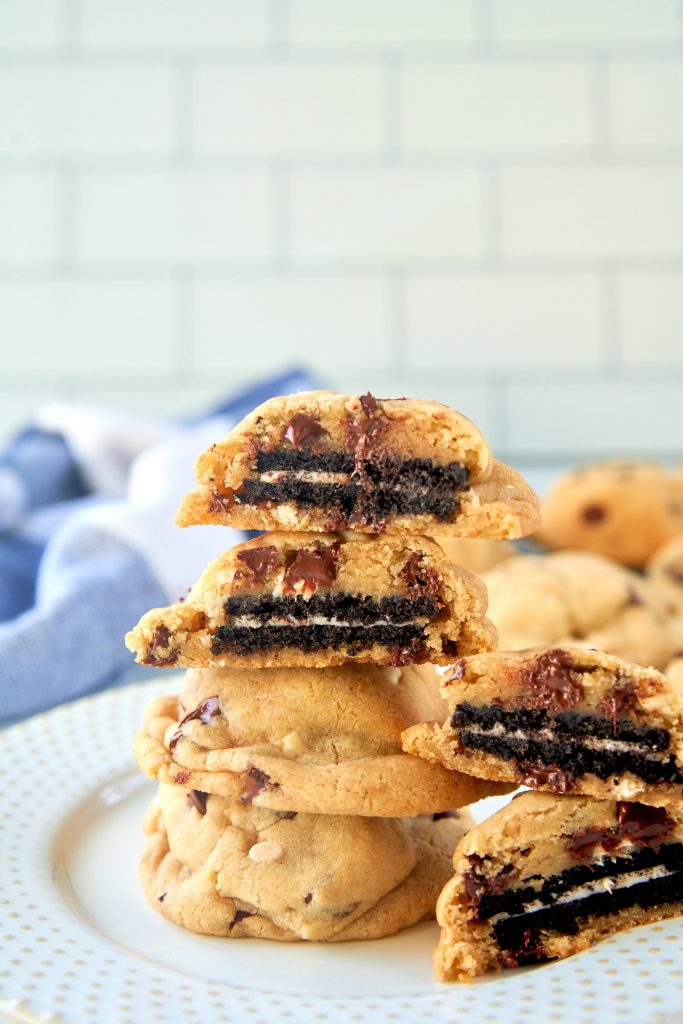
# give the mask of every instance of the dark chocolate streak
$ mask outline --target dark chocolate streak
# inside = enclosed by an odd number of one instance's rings
[[[304,652],[311,652],[327,648],[338,649],[346,646],[348,654],[352,655],[377,643],[391,649],[409,647],[414,640],[422,644],[426,639],[422,627],[416,623],[401,626],[385,625],[350,627],[342,628],[329,625],[289,626],[288,627],[266,626],[258,628],[221,626],[212,635],[212,654],[218,654],[227,651],[239,654],[246,654],[254,651],[271,650],[294,647]]]
[[[547,880],[538,892],[529,888],[507,891],[501,895],[484,896],[478,909],[479,919],[501,913],[513,914],[493,924],[493,934],[501,949],[517,951],[529,945],[529,938],[525,938],[525,933],[531,932],[531,944],[542,943],[541,931],[551,931],[563,934],[576,934],[585,919],[609,915],[626,908],[637,907],[645,909],[677,903],[683,900],[683,843],[669,843],[661,846],[658,850],[646,849],[638,850],[631,856],[573,868]],[[664,877],[645,881],[610,892],[605,890],[559,905],[553,903],[558,895],[572,887],[593,880],[607,877],[617,880],[621,873],[649,868],[661,864],[673,873]],[[541,898],[547,905],[537,910],[526,913],[522,912],[522,903]]]
[[[381,517],[405,514],[429,514],[440,520],[449,520],[456,514],[459,505],[457,493],[467,489],[468,471],[462,464],[456,462],[438,466],[430,460],[420,459],[401,460],[387,456],[362,461],[362,481],[354,455],[343,452],[328,452],[316,455],[308,451],[285,448],[257,454],[256,472],[284,470],[305,470],[317,472],[348,473],[351,479],[344,483],[318,483],[286,478],[276,483],[265,483],[249,477],[240,489],[240,503],[257,504],[269,501],[280,503],[293,502],[302,507],[331,507],[344,518],[351,518],[362,504],[363,514]]]
[[[460,745],[465,748],[478,750],[506,760],[513,759],[523,764],[560,764],[568,775],[575,778],[591,773],[604,780],[614,774],[631,772],[650,784],[683,782],[683,773],[672,756],[662,761],[653,756],[669,748],[670,738],[666,730],[644,726],[625,719],[618,719],[615,728],[611,719],[573,711],[551,714],[543,710],[508,710],[493,706],[478,707],[466,702],[457,707],[451,719],[451,726],[457,730]],[[582,745],[581,738],[590,736],[610,739],[614,738],[648,748],[650,753],[622,750],[594,750]],[[499,722],[510,732],[519,729],[530,732],[540,729],[551,729],[556,737],[552,740],[491,734],[471,729],[475,725],[489,729]]]
[[[401,623],[420,617],[432,619],[437,617],[442,607],[441,602],[432,596],[411,598],[399,596],[385,597],[375,600],[371,598],[339,592],[316,593],[307,598],[299,595],[277,597],[267,594],[256,596],[238,595],[228,598],[223,605],[227,616],[249,615],[266,619],[274,616],[285,617],[304,622],[312,616],[334,617],[343,620],[352,620],[364,625],[372,625],[380,619],[386,619],[394,623]]]

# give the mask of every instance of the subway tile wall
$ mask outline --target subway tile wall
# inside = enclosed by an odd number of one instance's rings
[[[5,435],[51,398],[70,398],[169,415],[199,409],[240,383],[287,364],[306,364],[334,388],[424,395],[456,404],[481,424],[501,454],[532,461],[623,453],[681,456],[683,449],[683,79],[680,8],[671,0],[200,0],[0,0],[0,434]]]

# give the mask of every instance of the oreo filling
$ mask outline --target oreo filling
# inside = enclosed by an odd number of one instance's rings
[[[478,919],[491,921],[493,934],[500,948],[510,954],[509,965],[543,959],[541,933],[549,931],[567,935],[575,935],[588,918],[605,916],[624,909],[636,907],[647,909],[683,902],[683,843],[671,842],[655,847],[635,847],[626,855],[605,858],[591,863],[578,865],[548,878],[537,888],[531,885],[499,891],[489,892],[472,901]]]
[[[262,451],[257,454],[255,471],[261,476],[246,479],[239,490],[238,501],[243,504],[257,505],[266,502],[293,503],[302,508],[322,508],[331,510],[336,516],[340,527],[345,523],[379,523],[391,516],[428,514],[440,521],[450,521],[459,509],[459,493],[467,489],[468,469],[458,462],[439,465],[428,459],[400,459],[385,454],[358,461],[351,452],[335,451],[316,454],[309,451],[283,447],[270,451]]]
[[[306,652],[347,647],[351,655],[378,643],[389,648],[418,647],[426,642],[425,623],[439,617],[443,606],[441,601],[432,595],[409,598],[401,596],[384,597],[379,600],[337,592],[309,596],[237,595],[227,599],[224,606],[228,621],[212,634],[212,653],[217,654],[227,651],[240,654],[292,646]]]
[[[603,780],[613,775],[630,772],[649,784],[668,784],[683,783],[683,773],[672,756],[663,756],[670,747],[670,736],[667,730],[636,723],[630,719],[605,717],[574,710],[553,712],[542,709],[506,709],[496,706],[477,706],[465,701],[456,708],[450,724],[458,733],[459,747],[483,752],[504,760],[515,760],[521,766],[560,765],[570,779],[592,774]]]

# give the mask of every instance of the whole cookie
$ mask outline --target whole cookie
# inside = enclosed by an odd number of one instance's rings
[[[489,614],[499,632],[499,650],[515,650],[544,644],[595,647],[628,661],[662,669],[680,647],[680,637],[670,616],[666,600],[651,582],[603,557],[586,552],[557,552],[544,555],[520,555],[505,561],[484,575],[489,597]]]
[[[247,416],[228,436],[211,446],[197,461],[198,488],[183,498],[177,517],[178,524],[219,523],[250,529],[329,531],[352,530],[357,532],[511,538],[523,536],[539,526],[538,501],[530,487],[513,469],[492,459],[490,448],[478,428],[463,415],[439,403],[413,399],[379,399],[370,394],[347,396],[320,391],[270,399]]]
[[[146,711],[144,727],[134,740],[138,765],[148,775],[160,781],[212,793],[273,810],[373,816],[410,816],[463,806],[512,787],[465,776],[403,753],[400,733],[412,724],[443,718],[444,704],[439,694],[437,674],[431,666],[384,669],[373,666],[354,665],[331,669],[188,670],[181,695],[153,700]]]
[[[642,567],[662,545],[672,538],[683,534],[683,470],[670,472],[655,463],[628,461],[607,461],[583,467],[561,477],[541,503],[542,523],[535,536],[550,548],[581,549],[597,553],[634,568]]]
[[[333,941],[380,938],[433,915],[438,894],[449,875],[453,849],[473,822],[466,810],[447,817],[408,820],[278,813],[194,791],[162,786],[146,818],[147,842],[139,869],[143,890],[151,905],[171,920],[194,932],[231,937],[256,937],[288,941]]]

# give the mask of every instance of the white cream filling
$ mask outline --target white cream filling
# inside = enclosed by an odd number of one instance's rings
[[[253,628],[259,628],[268,626],[283,627],[316,625],[329,626],[340,628],[368,628],[378,626],[390,626],[399,627],[411,625],[426,625],[429,620],[425,618],[417,618],[400,622],[396,622],[386,619],[378,619],[370,623],[355,621],[340,620],[334,617],[314,616],[301,620],[284,616],[273,616],[267,619],[260,619],[254,616],[244,615],[231,618],[229,625],[238,627]]]
[[[588,882],[570,889],[556,898],[552,903],[546,903],[539,899],[525,903],[519,913],[511,914],[503,912],[490,918],[491,925],[511,917],[516,917],[539,910],[549,908],[579,900],[602,891],[612,892],[628,888],[641,883],[672,875],[676,873],[662,864],[656,866],[624,873],[614,878],[604,878]]]
[[[480,725],[468,725],[464,728],[467,732],[475,734],[524,740],[530,739],[544,741],[559,742],[566,741],[567,737],[561,737],[549,728],[532,731],[517,729],[510,731],[501,723],[495,723],[491,728],[485,728]],[[619,739],[576,735],[571,738],[589,749],[605,752],[625,752],[656,756],[648,745]]]
[[[260,474],[259,481],[263,483],[277,483],[287,479],[293,479],[306,482],[325,484],[344,484],[349,482],[350,478],[349,474],[345,473],[340,473],[306,470],[275,470],[266,472]]]

